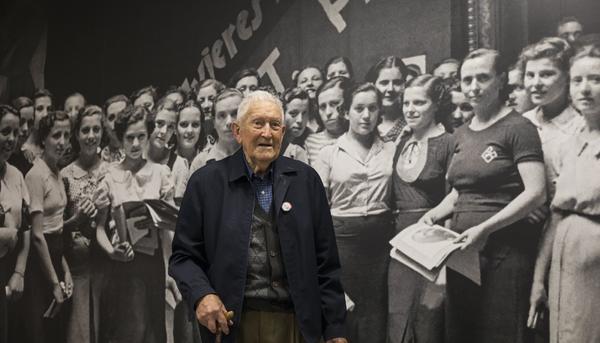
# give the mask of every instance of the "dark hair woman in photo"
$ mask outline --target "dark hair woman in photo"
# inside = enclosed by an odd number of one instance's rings
[[[536,107],[522,115],[529,119],[538,129],[543,148],[549,198],[551,199],[554,193],[554,183],[556,176],[556,168],[557,162],[560,158],[559,151],[565,141],[574,135],[582,124],[580,116],[569,102],[568,86],[569,82],[569,59],[574,55],[568,42],[560,38],[552,37],[542,40],[524,49],[520,56],[521,62],[524,66],[524,84],[530,95],[531,101]]]
[[[145,107],[149,111],[153,111],[155,103],[158,97],[157,90],[155,87],[150,85],[133,92],[130,98],[134,106],[141,106]]]
[[[152,110],[148,119],[153,128],[149,138],[146,154],[149,161],[159,164],[163,164],[168,165],[170,169],[175,161],[176,155],[174,149],[177,141],[176,134],[176,129],[179,113],[179,109],[175,102],[166,98],[162,98],[156,105],[154,110]]]
[[[327,80],[331,79],[331,78],[340,76],[352,79],[354,78],[354,73],[352,64],[349,58],[340,56],[337,56],[330,59],[325,65],[324,71]]]
[[[454,137],[446,132],[442,123],[450,114],[452,107],[450,92],[441,78],[426,73],[409,81],[404,92],[403,107],[404,117],[407,123],[407,129],[401,137],[393,158],[392,185],[392,203],[395,209],[396,219],[396,233],[417,222],[423,214],[438,204],[446,196],[448,189],[445,177],[454,152]],[[414,271],[394,259],[390,263],[388,279],[389,295],[388,342],[443,342],[444,319],[443,310],[444,286],[430,282]]]
[[[207,145],[213,145],[218,137],[214,129],[214,102],[218,94],[226,88],[224,84],[217,80],[213,79],[205,79],[199,83],[196,100],[200,106],[205,118],[204,124],[207,135]]]
[[[563,144],[560,154],[556,191],[552,204],[552,214],[542,242],[541,249],[536,263],[529,316],[529,325],[534,326],[533,319],[536,312],[540,313],[548,306],[550,313],[550,342],[594,342],[600,340],[600,326],[596,323],[600,309],[600,221],[600,162],[600,45],[590,45],[582,48],[571,60],[570,75],[570,95],[574,107],[581,113],[583,124],[576,134]]]
[[[136,342],[166,342],[165,313],[165,290],[170,291],[178,301],[181,297],[173,280],[167,276],[165,268],[170,251],[171,237],[170,233],[152,226],[152,220],[139,220],[135,215],[136,203],[148,199],[164,200],[173,204],[173,195],[174,191],[169,168],[165,165],[157,164],[145,159],[143,153],[152,129],[150,122],[145,119],[148,115],[146,107],[136,106],[129,109],[115,124],[116,135],[121,141],[125,156],[123,162],[111,165],[101,184],[109,196],[111,213],[116,225],[118,237],[112,240],[107,237],[105,227],[107,212],[106,208],[99,212],[96,233],[98,244],[109,257],[117,262],[113,268],[112,280],[108,286],[110,304],[106,315],[101,318],[101,341]]]
[[[96,216],[99,208],[107,207],[109,203],[107,194],[99,189],[100,182],[107,172],[109,164],[101,160],[98,151],[104,137],[104,114],[101,108],[93,104],[83,109],[82,113],[76,119],[73,131],[72,143],[74,154],[78,158],[61,170],[60,174],[66,187],[67,202],[65,227],[69,246],[66,250],[65,255],[71,269],[74,285],[71,309],[67,323],[67,342],[94,342],[93,333],[99,329],[95,328],[90,318],[98,318],[99,294],[92,300],[92,292],[98,293],[96,285],[92,285],[92,274],[98,277],[103,271],[97,269],[101,263],[96,243]]]
[[[16,148],[19,137],[20,117],[17,109],[4,105],[0,105],[0,144],[3,148],[0,152],[0,290],[0,343],[20,342],[20,332],[16,330],[18,322],[26,319],[22,316],[24,304],[21,299],[26,285],[24,280],[30,248],[30,232],[28,228],[27,208],[30,203],[29,193],[22,173],[7,161]],[[27,284],[30,289],[33,286]]]
[[[187,101],[188,97],[188,95],[186,91],[180,87],[175,86],[171,86],[166,89],[166,90],[163,97],[175,103],[178,107],[183,105],[183,103]]]
[[[306,65],[298,71],[293,74],[292,80],[294,85],[302,89],[308,93],[310,98],[315,99],[316,97],[316,93],[319,88],[324,81],[323,73],[318,66],[314,65]]]
[[[283,105],[286,130],[283,140],[281,150],[284,156],[299,160],[308,164],[308,156],[304,146],[304,142],[311,131],[307,126],[310,108],[310,100],[308,94],[298,87],[294,87],[285,91],[281,99]]]
[[[393,153],[393,144],[384,142],[378,137],[376,129],[380,119],[381,98],[376,86],[366,83],[350,90],[342,114],[349,122],[349,130],[332,144],[322,147],[314,166],[322,180],[329,200],[342,269],[341,281],[348,296],[356,305],[353,311],[348,313],[346,324],[346,332],[349,342],[385,342],[387,325],[387,274],[389,258],[389,241],[393,235],[393,218],[389,207],[391,164]]]
[[[109,163],[120,162],[125,158],[124,154],[121,148],[121,144],[114,131],[115,123],[119,117],[125,110],[127,107],[131,106],[129,99],[123,94],[113,96],[106,100],[104,107],[105,118],[104,119],[104,124],[107,144],[102,148],[101,155],[102,160]]]
[[[398,137],[406,124],[402,114],[402,96],[404,85],[408,71],[404,63],[399,57],[393,56],[389,56],[381,59],[368,70],[365,80],[374,84],[382,95],[382,119],[377,128],[380,136],[384,142],[395,141]]]
[[[236,72],[231,78],[229,83],[229,87],[234,88],[240,91],[243,94],[244,98],[247,94],[256,90],[260,87],[260,78],[258,73],[256,69],[252,68],[245,68]]]
[[[447,267],[446,336],[446,342],[531,342],[533,333],[526,328],[529,292],[531,285],[536,250],[542,225],[530,223],[526,218],[530,213],[543,204],[546,198],[544,166],[540,140],[533,125],[518,113],[504,106],[506,99],[506,70],[497,51],[488,49],[477,49],[466,56],[461,68],[461,89],[473,107],[475,115],[469,123],[460,127],[455,131],[456,149],[448,170],[448,182],[453,189],[441,202],[422,217],[421,221],[431,224],[453,215],[451,229],[460,234],[456,242],[461,244],[462,252],[473,259],[473,264],[480,267],[480,285],[453,269]]]
[[[38,128],[40,120],[48,115],[48,112],[53,110],[53,96],[48,89],[38,89],[34,94],[33,98],[34,106],[34,118],[32,131],[29,137],[23,145],[22,150],[25,157],[29,163],[33,164],[34,160],[41,156],[43,149],[38,144],[36,137],[37,136],[36,132]]]
[[[17,110],[20,117],[20,132],[18,141],[13,154],[9,157],[8,162],[19,170],[24,175],[28,172],[32,165],[32,164],[25,156],[23,149],[24,144],[29,140],[34,130],[34,104],[32,100],[26,97],[19,97],[12,101],[13,107]]]
[[[338,138],[347,131],[348,123],[345,114],[348,108],[353,82],[349,79],[342,77],[337,77],[328,80],[318,89],[317,94],[318,114],[323,127],[322,131],[310,134],[306,139],[305,143],[305,147],[307,151],[309,163],[313,164],[322,148],[335,143]]]
[[[185,189],[184,185],[190,173],[190,167],[193,160],[204,148],[206,144],[206,134],[204,130],[204,115],[199,106],[194,100],[188,100],[183,106],[180,111],[177,124],[177,146],[176,151],[177,157],[172,168],[172,172],[175,188],[175,203],[180,204]]]
[[[23,334],[22,342],[46,342],[65,341],[65,318],[67,311],[60,308],[73,292],[73,281],[70,269],[64,254],[65,231],[63,217],[67,202],[67,197],[63,180],[59,173],[58,163],[69,145],[71,133],[71,122],[67,114],[61,111],[51,112],[40,119],[36,133],[37,143],[43,150],[41,158],[37,158],[25,178],[30,197],[32,247],[26,273],[26,283],[37,287],[26,289],[25,296],[29,303],[24,305],[29,313]],[[52,318],[42,317],[53,301],[57,307],[57,312],[52,313]]]

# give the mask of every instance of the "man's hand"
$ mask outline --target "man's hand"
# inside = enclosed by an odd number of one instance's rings
[[[345,339],[347,338],[332,338],[334,339],[327,340],[326,343],[347,343],[349,342]]]
[[[228,321],[226,317],[227,311],[224,305],[216,294],[208,294],[202,298],[196,307],[196,316],[199,322],[204,326],[212,333],[216,335],[222,333],[228,336],[229,332],[229,326],[234,324],[232,321]]]

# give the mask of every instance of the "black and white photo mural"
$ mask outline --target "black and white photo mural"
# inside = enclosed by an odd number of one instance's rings
[[[193,172],[229,157],[241,148],[232,127],[243,99],[262,89],[281,99],[285,131],[280,154],[312,166],[324,186],[332,219],[347,309],[345,336],[349,342],[600,342],[600,332],[595,322],[600,306],[600,222],[600,19],[600,2],[593,0],[288,0],[75,1],[5,0],[0,5],[0,343],[105,343],[130,342],[207,343],[208,331],[195,318],[197,299],[190,299],[168,272],[177,214]],[[411,231],[420,233],[418,245],[406,237]],[[221,335],[222,342],[240,342],[232,336]],[[293,314],[293,304],[282,311]]]

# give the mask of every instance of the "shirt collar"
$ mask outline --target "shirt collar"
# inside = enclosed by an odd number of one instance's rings
[[[578,117],[579,113],[571,106],[569,105],[557,116],[549,120],[545,120],[543,116],[543,112],[540,106],[535,108],[526,116],[536,127],[541,128],[545,124],[553,124],[561,131],[569,133],[573,133],[573,129],[574,119]]]
[[[251,180],[255,179],[266,180],[272,180],[273,172],[275,161],[272,162],[269,166],[265,175],[261,177],[253,172],[246,159],[245,153],[243,153],[243,158],[244,164],[246,168],[247,174],[250,179]]]
[[[52,176],[57,179],[60,177],[52,171],[44,160],[43,158],[39,157],[40,158],[36,158],[33,164],[34,165],[38,165],[41,170],[45,175]]]
[[[358,161],[362,163],[366,163],[375,155],[381,151],[384,147],[384,143],[378,135],[375,135],[373,143],[367,155],[366,160],[362,161],[358,156],[360,155],[355,151],[350,143],[347,132],[338,139],[336,143],[339,148],[347,153],[352,157]]]
[[[78,163],[74,162],[71,163],[70,167],[71,171],[71,175],[76,179],[80,179],[87,176],[88,175],[94,175],[103,166],[103,162],[100,158],[89,170],[83,169]]]

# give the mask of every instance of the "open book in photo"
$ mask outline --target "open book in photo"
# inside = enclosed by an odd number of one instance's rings
[[[170,231],[174,231],[178,215],[178,209],[174,206],[162,200],[150,199],[146,199],[148,200],[127,202],[123,203],[123,207],[127,221],[127,225],[131,235],[133,231],[141,231],[139,232],[133,232],[132,243],[135,244],[134,237],[138,239],[148,234],[147,228],[156,228]],[[145,220],[151,221],[151,225],[146,225],[145,229],[143,224],[133,225],[136,223]]]
[[[429,225],[422,223],[416,223],[409,226],[396,235],[390,242],[392,248],[390,252],[390,256],[419,273],[429,280],[434,281],[444,265],[445,265],[451,255],[452,262],[449,267],[464,275],[478,284],[480,284],[479,265],[479,255],[468,250],[464,251],[458,251],[462,245],[454,242],[459,235],[455,232],[438,225]]]

